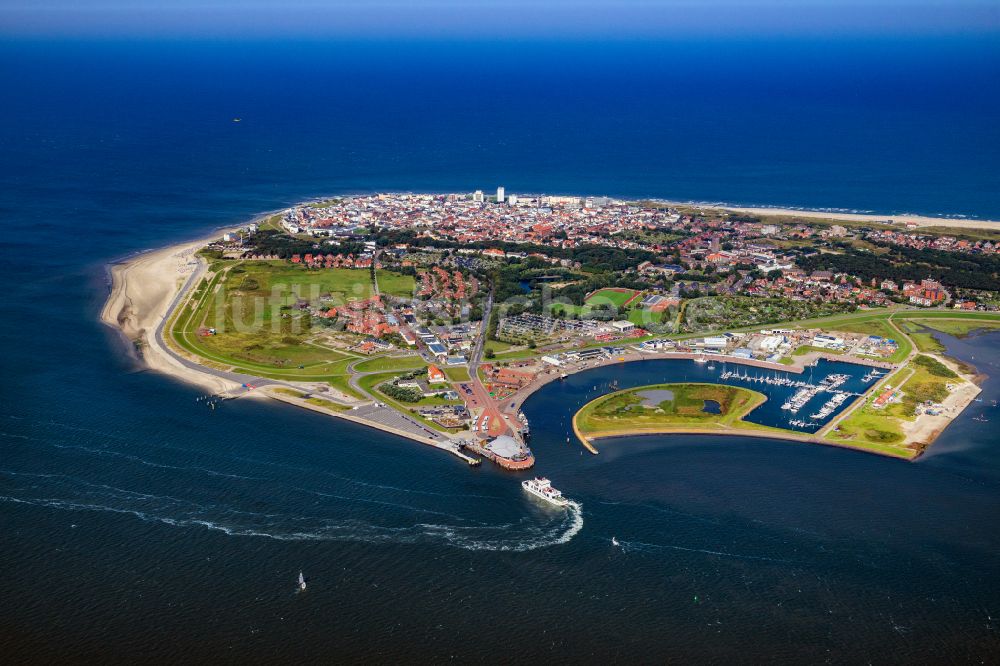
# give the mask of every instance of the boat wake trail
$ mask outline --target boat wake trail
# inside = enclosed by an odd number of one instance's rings
[[[672,550],[748,560],[763,561],[788,564],[805,564],[792,560],[727,552],[708,549],[702,549],[666,544],[653,544],[637,541],[629,541],[621,540],[619,544],[623,552],[648,552],[660,550]]]
[[[440,534],[453,545],[471,550],[523,552],[567,543],[582,530],[584,523],[581,504],[570,501],[563,518],[553,525],[533,529],[533,534],[526,538],[515,541],[504,539],[474,537],[471,531],[465,531],[466,528],[445,528]],[[424,526],[437,530],[443,526]],[[509,525],[501,527],[506,530]]]
[[[491,523],[419,507],[380,501],[373,504],[393,507],[395,511],[358,510],[359,498],[323,494],[330,500],[322,505],[312,501],[301,515],[293,509],[302,502],[282,503],[283,509],[274,511],[246,510],[214,498],[210,501],[133,491],[104,484],[93,483],[64,474],[41,474],[0,470],[0,475],[15,483],[5,484],[6,494],[0,495],[1,502],[69,511],[106,512],[131,515],[141,520],[182,528],[201,528],[232,536],[264,538],[282,541],[332,541],[426,545],[442,545],[474,551],[497,551],[522,552],[566,543],[582,530],[583,524],[582,507],[572,501],[565,511],[549,517],[526,515],[515,521]],[[247,505],[257,508],[266,502],[254,502]],[[429,514],[433,515],[435,522],[425,522]]]

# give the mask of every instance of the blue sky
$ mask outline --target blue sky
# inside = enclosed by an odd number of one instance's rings
[[[1000,0],[463,0],[283,0],[0,0],[0,35],[34,37],[220,38],[261,37],[355,38],[448,37],[468,39],[569,38],[634,39],[701,35],[753,37],[858,35],[867,37],[890,36],[1000,36]]]

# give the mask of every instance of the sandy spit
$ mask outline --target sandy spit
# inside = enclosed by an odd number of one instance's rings
[[[234,382],[186,367],[166,351],[155,338],[155,330],[167,315],[171,302],[190,276],[198,269],[200,260],[194,255],[196,251],[224,233],[220,231],[210,237],[188,242],[141,254],[110,266],[113,286],[101,313],[101,320],[108,325],[121,330],[128,340],[139,343],[143,360],[147,366],[215,393],[220,393],[239,387]]]
[[[820,219],[878,223],[885,223],[890,220],[899,225],[912,223],[920,227],[946,227],[960,229],[975,229],[1000,230],[1000,221],[944,218],[906,214],[893,215],[832,212],[762,207],[746,207],[671,201],[666,203],[675,206],[715,211],[728,211],[766,216],[785,216],[803,219]]]

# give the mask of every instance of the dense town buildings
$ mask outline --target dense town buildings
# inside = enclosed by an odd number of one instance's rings
[[[1000,244],[882,229],[855,230],[841,225],[779,224],[721,217],[706,217],[654,202],[631,202],[608,198],[512,194],[498,186],[496,198],[486,198],[480,189],[471,194],[383,194],[354,196],[294,207],[283,215],[281,225],[289,233],[321,239],[318,253],[292,256],[291,261],[313,266],[366,268],[387,261],[418,267],[419,297],[440,304],[439,313],[451,317],[463,315],[458,303],[480,288],[474,277],[454,268],[483,268],[475,259],[500,262],[532,258],[565,268],[580,269],[580,264],[564,257],[566,250],[595,246],[654,253],[658,259],[638,262],[635,269],[643,280],[673,287],[647,294],[664,299],[659,309],[676,307],[684,296],[735,295],[847,303],[863,306],[884,306],[895,300],[913,305],[932,306],[951,301],[954,294],[937,280],[895,280],[891,274],[865,280],[849,272],[801,269],[801,260],[818,252],[799,242],[841,243],[852,238],[908,248],[987,254],[996,253]],[[404,232],[413,233],[420,247],[403,243],[388,247],[380,258],[368,237],[371,232]],[[439,257],[424,252],[438,242],[468,260],[452,259],[450,268],[436,263]],[[343,242],[363,237],[366,249],[358,256],[337,254],[332,251]],[[969,309],[981,306],[974,296],[955,300],[955,306]],[[521,244],[535,249],[529,252],[511,247]]]

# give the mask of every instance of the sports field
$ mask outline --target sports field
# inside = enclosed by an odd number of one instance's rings
[[[640,292],[632,289],[620,288],[604,288],[594,291],[585,298],[584,303],[591,307],[602,304],[611,305],[620,310],[639,296]]]

